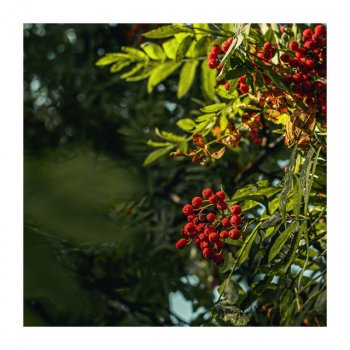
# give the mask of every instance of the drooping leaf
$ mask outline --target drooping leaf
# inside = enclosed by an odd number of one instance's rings
[[[144,63],[139,63],[137,64],[129,71],[125,73],[120,76],[122,78],[120,79],[125,79],[130,77],[134,75],[144,68]]]
[[[244,261],[248,259],[249,254],[250,250],[258,232],[259,226],[260,228],[260,223],[256,225],[256,226],[249,236],[247,237],[246,238],[243,245],[237,254],[238,260],[238,265],[241,265]]]
[[[181,63],[176,63],[172,61],[170,62],[165,62],[160,64],[154,69],[149,77],[147,87],[148,94],[152,92],[154,87],[163,81],[169,76],[176,70],[180,67]]]
[[[130,55],[129,55],[125,53],[106,53],[105,56],[102,57],[96,61],[95,65],[98,66],[103,66],[107,65],[120,61],[130,61],[131,59]]]
[[[199,62],[195,60],[191,61],[189,61],[184,64],[180,74],[178,87],[177,96],[179,99],[186,95],[190,89],[193,83],[195,77],[196,69],[198,65]]]
[[[296,232],[295,231],[299,226],[298,222],[292,222],[287,228],[287,229],[280,234],[274,243],[269,253],[268,260],[270,264],[273,259],[279,253],[283,246],[286,242],[292,233]]]
[[[148,155],[144,161],[144,166],[147,166],[151,164],[157,160],[170,152],[170,150],[174,148],[174,146],[167,146],[169,147],[159,148],[157,149],[152,152]]]
[[[112,73],[116,73],[120,71],[124,68],[130,65],[131,63],[131,61],[121,61],[114,63],[110,68],[110,72]]]
[[[202,73],[201,78],[202,78],[201,83],[201,85],[202,91],[205,97],[210,100],[214,100],[215,96],[216,76],[216,70],[210,69],[207,64],[207,60],[204,60],[201,66]]]
[[[170,132],[162,131],[160,131],[157,127],[155,130],[156,133],[159,137],[168,141],[181,142],[186,142],[186,138],[182,136],[176,135]]]
[[[181,61],[182,59],[186,54],[191,44],[193,39],[192,36],[188,35],[180,42],[180,43],[176,53],[176,57],[175,58],[177,62]]]

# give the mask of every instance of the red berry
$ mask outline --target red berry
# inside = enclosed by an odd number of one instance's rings
[[[203,241],[201,242],[200,243],[200,247],[202,250],[209,247],[209,243],[207,241]]]
[[[202,233],[198,235],[198,237],[200,241],[200,242],[204,242],[207,241],[207,235],[206,235],[203,233]]]
[[[292,40],[289,44],[289,49],[293,51],[296,51],[299,47],[298,42],[294,40]]]
[[[293,79],[292,76],[288,75],[284,77],[283,80],[286,84],[288,84],[292,83]]]
[[[234,204],[236,205],[232,205],[230,209],[231,214],[234,215],[239,215],[241,213],[241,209],[240,205]]]
[[[239,78],[239,83],[244,84],[246,80],[246,75],[244,75]]]
[[[209,202],[212,204],[217,204],[218,200],[218,197],[216,195],[212,195],[211,197],[210,195]]]
[[[283,62],[289,62],[290,58],[288,54],[284,53],[280,56],[280,57]]]
[[[211,59],[209,60],[208,61],[208,66],[211,70],[212,69],[216,68],[219,64],[219,62],[215,61],[217,60]]]
[[[208,60],[216,60],[217,59],[217,55],[211,52],[208,54]]]
[[[192,233],[192,232],[196,231],[196,226],[192,223],[187,223],[184,227],[184,232],[188,234],[188,233]]]
[[[211,233],[216,232],[215,227],[213,225],[209,225],[204,231],[205,234],[209,235]]]
[[[211,47],[211,53],[215,54],[217,55],[221,53],[221,49],[219,45],[215,45]]]
[[[233,229],[229,231],[229,236],[230,238],[235,240],[240,238],[241,234],[239,230],[237,229]]]
[[[242,94],[248,93],[249,89],[248,85],[245,84],[241,84],[240,89],[239,89]]]
[[[272,46],[271,42],[268,41],[264,43],[264,50],[267,51],[271,51],[273,47]]]
[[[307,65],[305,66],[311,69],[315,66],[315,60],[311,59],[307,59],[305,64]]]
[[[219,201],[217,205],[217,209],[222,211],[227,209],[227,203],[223,201]]]
[[[195,243],[198,247],[200,244],[200,240],[197,236],[194,240]]]
[[[213,194],[212,190],[209,188],[207,188],[202,191],[202,195],[205,199],[209,199]]]
[[[176,244],[176,248],[179,249],[180,249],[186,246],[188,242],[187,241],[186,239],[182,238],[178,240]]]
[[[227,217],[226,217],[221,221],[223,222],[221,222],[224,227],[229,227],[231,226],[230,221],[231,220]]]
[[[203,257],[206,259],[210,259],[213,255],[213,251],[209,248],[204,248],[202,252]]]
[[[225,200],[226,196],[225,192],[221,191],[217,191],[219,192],[216,192],[216,194],[219,198],[221,201]]]
[[[194,210],[192,206],[188,204],[187,204],[182,208],[182,212],[186,215],[189,215],[193,213]]]
[[[194,208],[198,208],[202,205],[203,201],[201,197],[194,197],[192,200],[192,204]]]
[[[228,91],[229,91],[230,87],[230,82],[226,82],[224,86],[225,90]]]
[[[240,216],[236,215],[233,215],[230,221],[230,222],[232,225],[233,226],[239,226],[241,222]]]
[[[207,221],[212,222],[214,222],[216,217],[214,213],[208,213],[206,219],[207,217]]]
[[[305,29],[303,32],[303,37],[307,38],[311,38],[313,34],[312,30],[308,28],[309,29]]]
[[[299,73],[297,73],[292,76],[293,80],[293,81],[297,83],[297,82],[301,82],[302,80],[302,75]]]
[[[216,265],[219,265],[223,263],[224,259],[223,255],[221,254],[216,254],[215,256],[214,254],[213,260]]]
[[[295,68],[299,66],[299,62],[297,58],[292,58],[291,60],[290,58],[289,65],[293,68]]]
[[[324,25],[320,24],[321,25],[317,25],[314,29],[315,34],[319,35],[320,36],[324,36],[326,33],[326,29]]]
[[[189,222],[193,222],[193,220],[197,217],[195,215],[191,214],[187,216],[188,223]]]
[[[229,238],[229,232],[225,230],[224,230],[220,232],[220,237],[223,239],[227,238],[228,236]]]
[[[296,52],[295,54],[297,58],[304,58],[306,54],[306,49],[304,48],[299,48]]]
[[[220,240],[218,239],[220,239],[218,234],[214,232],[212,233],[210,233],[208,238],[211,243],[215,243],[216,242]]]
[[[304,43],[304,47],[311,50],[315,49],[315,43],[311,40],[309,40]]]

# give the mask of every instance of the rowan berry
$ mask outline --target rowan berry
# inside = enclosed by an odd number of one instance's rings
[[[228,237],[229,237],[229,235],[228,231],[224,230],[220,232],[220,238],[225,239]]]
[[[293,51],[296,51],[299,47],[299,45],[297,41],[293,40],[289,43],[289,49]]]
[[[248,93],[249,89],[248,85],[244,84],[241,84],[240,87],[240,89],[239,89],[242,94]]]
[[[236,227],[240,225],[241,221],[240,217],[237,215],[233,215],[231,219],[230,218],[230,222],[232,226],[236,226]]]
[[[192,200],[192,205],[194,208],[198,208],[202,205],[203,201],[201,197],[194,197]]]
[[[211,195],[209,199],[209,202],[212,204],[217,204],[219,198],[214,194],[215,195]]]
[[[182,211],[185,215],[189,216],[188,215],[192,214],[194,210],[192,206],[188,204],[186,204],[182,209]]]
[[[185,234],[187,234],[191,232],[191,233],[195,231],[196,231],[196,226],[192,223],[188,223],[184,226],[184,230]]]
[[[211,70],[212,69],[216,68],[219,64],[220,63],[216,61],[218,60],[211,59],[209,60],[208,61],[208,66]]]
[[[229,231],[229,237],[232,239],[236,240],[240,238],[241,234],[239,230],[237,229],[233,229]]]
[[[284,53],[280,56],[280,57],[283,62],[289,62],[290,58],[288,54]]]
[[[180,249],[186,246],[188,242],[187,241],[186,239],[182,238],[181,238],[177,241],[176,246],[177,247],[175,248]]]
[[[210,259],[213,255],[213,251],[209,248],[205,248],[202,250],[202,254],[205,259]]]
[[[216,242],[220,239],[218,234],[214,232],[213,232],[211,233],[210,233],[208,238],[211,243],[215,243]]]
[[[216,217],[214,213],[208,213],[206,219],[207,217],[207,221],[212,222],[214,222]]]
[[[209,243],[207,241],[203,241],[201,242],[200,243],[200,247],[203,251],[204,248],[208,248],[209,247]]]
[[[214,242],[214,246],[215,250],[219,251],[223,249],[225,246],[224,242],[220,240],[218,240]]]
[[[217,55],[214,53],[210,52],[208,55],[208,60],[216,60],[217,59]]]
[[[305,29],[303,32],[303,37],[307,38],[311,38],[313,34],[312,30],[308,28],[309,29]]]
[[[244,84],[246,80],[246,75],[244,75],[239,78],[239,83]]]
[[[320,24],[321,25],[317,25],[314,29],[315,34],[319,35],[320,36],[324,36],[326,33],[326,29],[324,25]]]
[[[271,51],[273,47],[272,46],[271,42],[267,41],[268,42],[265,42],[263,46],[265,51]]]
[[[211,53],[218,55],[219,54],[222,52],[220,47],[219,45],[215,45],[211,47]]]
[[[223,201],[219,201],[217,204],[217,209],[222,211],[227,209],[227,203]]]
[[[230,82],[226,82],[224,86],[225,90],[228,91],[229,91],[230,87]]]
[[[297,58],[293,58],[289,60],[289,65],[293,68],[295,68],[299,66],[299,62]]]
[[[212,190],[209,188],[207,188],[202,191],[202,195],[205,199],[209,199],[213,194]]]
[[[240,205],[235,204],[231,206],[230,211],[232,215],[239,215],[241,213],[241,209]]]
[[[189,222],[193,222],[193,220],[197,217],[195,215],[191,214],[187,216],[188,223]]]

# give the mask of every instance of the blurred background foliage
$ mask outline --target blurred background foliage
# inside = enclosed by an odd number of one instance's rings
[[[148,167],[142,165],[150,150],[145,141],[156,138],[154,128],[181,134],[176,122],[198,107],[197,99],[203,99],[198,83],[179,103],[176,97],[178,74],[159,85],[151,95],[147,95],[145,82],[127,83],[105,69],[97,68],[94,62],[106,52],[118,51],[122,45],[135,46],[142,42],[141,33],[151,29],[156,25],[136,24],[24,24],[24,326],[159,326],[212,324],[207,314],[214,300],[216,287],[224,278],[215,267],[203,260],[195,248],[180,253],[174,248],[184,219],[181,211],[182,205],[207,186],[217,189],[222,185],[229,194],[244,184],[267,177],[271,182],[280,180],[290,152],[280,145],[266,154],[254,145],[243,144],[240,152],[230,154],[215,165],[199,166],[182,159],[166,158]],[[190,302],[195,316],[186,319],[174,305],[172,299],[173,295],[179,295]],[[261,159],[257,166],[253,165],[255,159]]]

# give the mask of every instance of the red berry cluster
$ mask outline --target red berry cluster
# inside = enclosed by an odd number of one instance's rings
[[[227,52],[233,40],[233,39],[231,36],[230,38],[223,42],[221,46],[221,47],[218,45],[214,45],[211,47],[211,51],[208,54],[208,66],[210,69],[214,69],[218,67],[220,62],[220,61],[217,56],[223,52]],[[219,71],[222,69],[218,68]]]
[[[302,44],[300,47],[297,41],[293,40],[289,42],[289,46],[290,52],[281,54],[280,58],[287,68],[286,73],[283,79],[286,84],[290,86],[295,95],[299,99],[306,98],[306,104],[315,104],[319,105],[319,110],[325,119],[326,115],[326,82],[319,79],[326,78],[326,68],[327,64],[326,55],[326,29],[324,25],[320,24],[315,26],[314,30],[308,28],[303,31],[302,40]]]
[[[270,44],[272,43],[268,41],[264,43],[263,48],[259,48],[258,47],[256,56],[267,62],[268,62],[275,56],[277,49],[276,45]]]
[[[176,244],[176,248],[180,249],[188,245],[193,241],[201,249],[203,257],[208,260],[213,260],[216,265],[222,264],[224,260],[225,239],[229,237],[232,239],[239,239],[241,236],[240,228],[244,225],[243,220],[244,216],[239,205],[234,205],[228,210],[228,206],[225,200],[227,197],[223,191],[219,191],[214,194],[210,188],[207,188],[202,191],[202,197],[194,197],[191,204],[185,204],[182,210],[187,217],[187,222],[183,228],[182,233],[187,238],[180,238]]]

